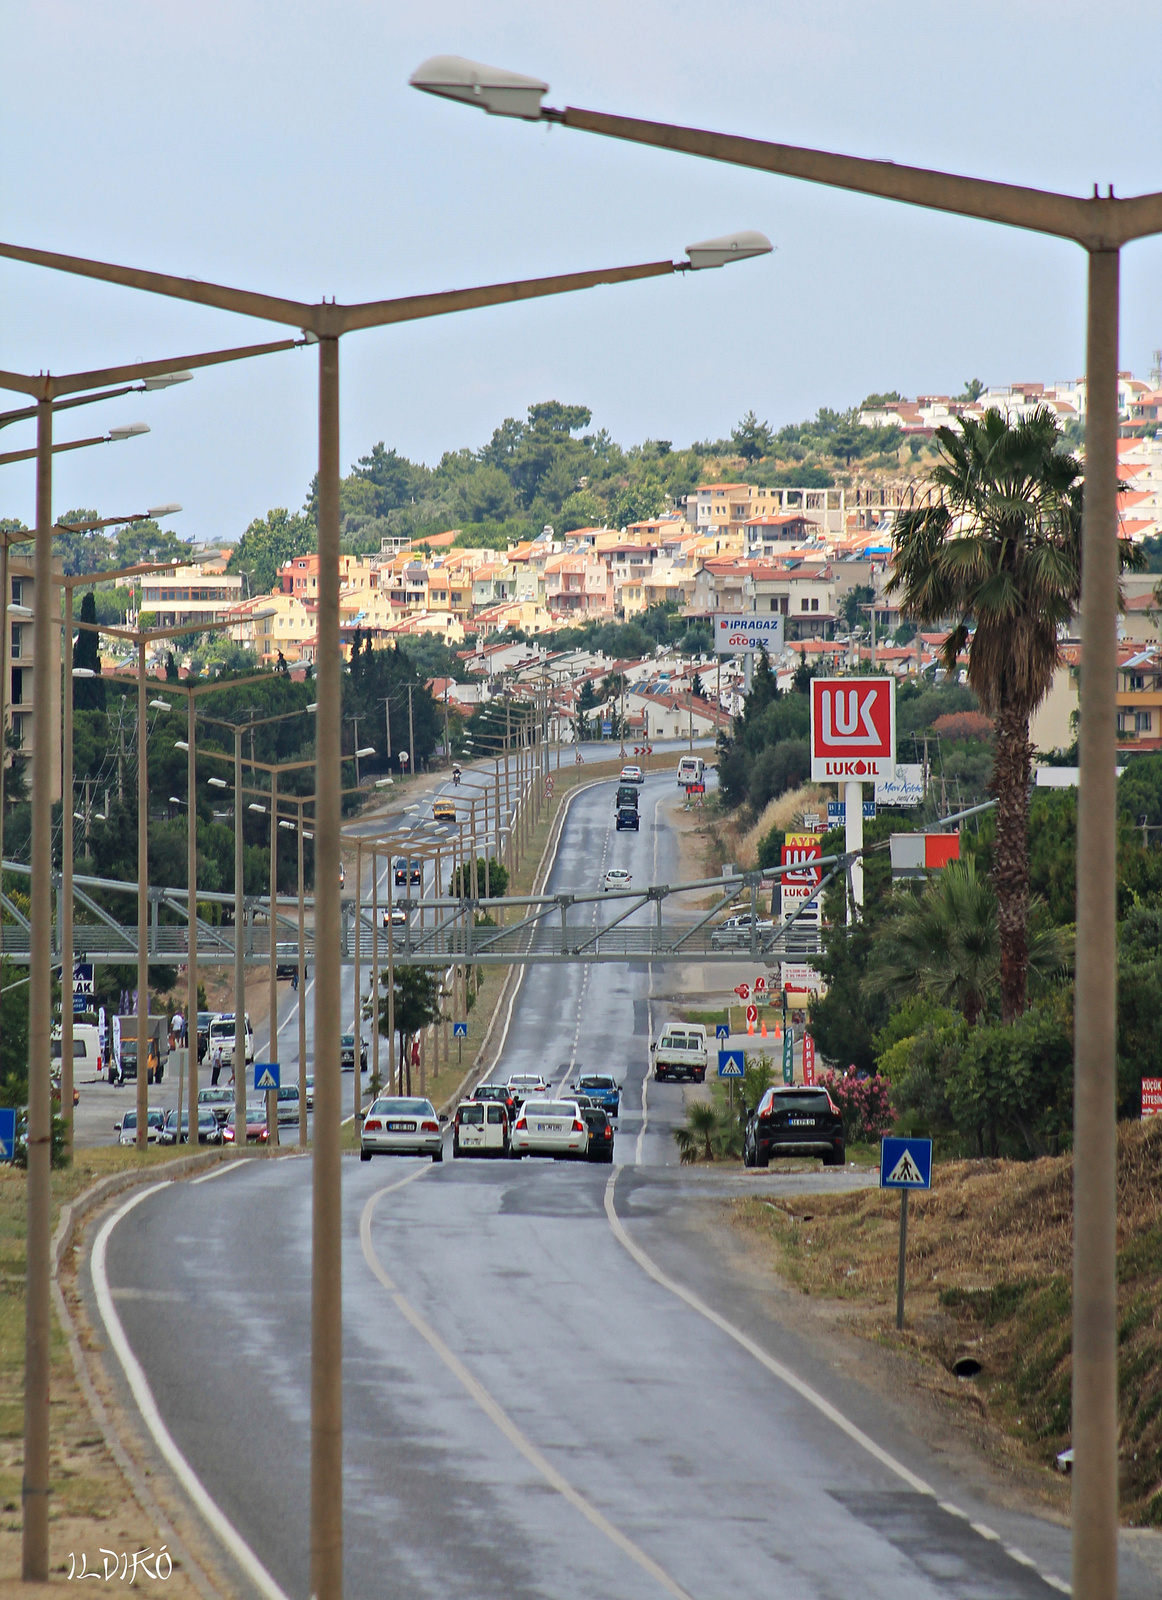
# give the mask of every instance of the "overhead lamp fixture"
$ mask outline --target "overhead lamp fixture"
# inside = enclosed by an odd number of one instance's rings
[[[314,835],[312,831],[308,830],[303,830],[303,836],[304,840],[313,840]]]
[[[267,811],[266,807],[259,803],[253,802],[248,805],[248,811],[265,815]]]
[[[172,708],[170,703],[159,698],[149,701],[150,708],[158,709],[169,712]]]
[[[189,745],[187,741],[183,740],[176,740],[174,743],[174,748],[182,751],[188,753],[189,749]]]
[[[386,777],[375,781],[375,788],[383,788],[394,785],[394,779],[390,777]]]
[[[82,667],[72,667],[72,677],[76,679],[93,678],[99,675],[93,669]]]
[[[280,819],[279,824],[280,828],[294,831],[295,827],[295,823],[285,819]]]
[[[167,503],[153,508],[147,508],[146,517],[153,519],[180,513],[183,508],[179,503]]]
[[[439,55],[424,61],[409,78],[409,85],[428,93],[476,106],[490,114],[538,121],[542,116],[542,101],[550,86],[542,80],[452,55]]]
[[[318,702],[311,702],[305,708],[308,713],[316,712],[318,708]]]
[[[135,423],[118,425],[110,428],[107,435],[108,441],[117,442],[151,432],[149,425],[145,423],[139,422]]]
[[[227,781],[219,777],[211,777],[207,780],[209,785],[219,789],[226,789],[230,786]]]
[[[183,370],[144,378],[142,386],[146,391],[162,390],[172,386],[193,380],[193,373]]]
[[[376,754],[376,747],[363,747],[355,751],[355,758],[359,759],[371,757]]]
[[[176,805],[181,805],[185,803],[182,798],[174,795],[169,796],[169,803]]]

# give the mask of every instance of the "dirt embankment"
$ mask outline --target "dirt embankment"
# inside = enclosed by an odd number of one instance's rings
[[[792,1201],[741,1200],[734,1209],[734,1222],[760,1249],[779,1274],[805,1292],[841,1304],[850,1328],[873,1340],[910,1349],[964,1405],[974,1407],[986,1428],[1003,1436],[1004,1447],[1049,1472],[1070,1441],[1071,1336],[1072,1157],[1027,1162],[971,1161],[937,1166],[931,1193],[911,1196],[908,1241],[906,1323],[903,1335],[894,1330],[899,1198],[877,1190]],[[1118,1141],[1118,1324],[1121,1511],[1128,1525],[1162,1527],[1162,1119],[1142,1124],[1122,1124]],[[976,1377],[958,1380],[952,1369],[964,1357],[980,1365]]]

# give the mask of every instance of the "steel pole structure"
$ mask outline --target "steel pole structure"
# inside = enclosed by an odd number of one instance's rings
[[[1077,964],[1075,998],[1075,1100],[1072,1398],[1073,1486],[1072,1592],[1089,1600],[1115,1600],[1117,1592],[1116,1095],[1116,716],[1118,573],[1117,495],[1119,251],[1102,249],[1089,255],[1087,365],[1086,468],[1082,541],[1082,661],[1077,878],[1077,943],[1086,958]]]
[[[138,944],[137,979],[137,1075],[136,1098],[137,1114],[136,1147],[141,1152],[147,1148],[148,1124],[149,935],[148,916],[148,795],[146,641],[139,637],[137,648],[138,737],[137,764],[138,893],[137,898]]]
[[[342,1600],[343,1477],[342,1472],[342,1341],[340,1077],[340,735],[341,697],[339,625],[340,447],[339,338],[330,336],[319,339],[319,439],[318,528],[319,578],[316,746],[315,907],[315,1073],[313,1175],[310,1531],[310,1577],[313,1600]]]
[[[354,1046],[355,1054],[353,1076],[353,1113],[357,1130],[362,1109],[361,1082],[361,1046],[362,1042],[361,989],[362,968],[361,954],[362,876],[362,843],[356,843],[356,882],[354,927],[355,941],[354,947],[353,1000],[354,1017],[353,1022]]]
[[[51,1129],[50,1067],[51,1005],[51,840],[52,712],[57,688],[51,644],[52,628],[52,408],[49,399],[37,404],[37,456],[34,641],[34,661],[41,680],[35,685],[32,787],[29,1025],[29,1094],[27,1148],[26,1296],[22,1553],[23,1580],[47,1583],[49,1572],[48,1514],[49,1470]],[[4,598],[7,628],[7,593]]]
[[[7,744],[8,722],[10,625],[8,619],[8,608],[11,598],[9,570],[9,541],[6,535],[0,538],[0,863],[3,859],[4,817],[8,752]],[[3,913],[0,909],[0,959],[3,954]],[[2,871],[0,871],[0,891],[2,891]]]
[[[379,935],[380,923],[378,889],[379,859],[378,847],[373,847],[372,858],[372,1016],[372,1097],[381,1092],[380,1071],[379,993],[380,989],[379,956]]]
[[[277,789],[278,771],[271,769],[271,798],[269,934],[268,969],[269,987],[269,1060],[279,1061],[278,1034],[277,955],[277,905],[278,893],[277,878],[278,842]],[[278,1096],[276,1091],[266,1091],[268,1146],[278,1147]]]
[[[187,823],[187,1064],[190,1116],[190,1144],[196,1145],[198,1136],[196,1122],[198,1102],[198,975],[197,952],[197,821],[195,731],[195,696],[191,691],[187,696]]]
[[[62,586],[64,635],[62,757],[62,881],[60,911],[61,960],[61,1115],[64,1123],[66,1152],[71,1160],[74,1138],[73,1091],[73,975],[74,971],[73,886],[73,779],[74,757],[72,649],[73,586],[67,583]]]
[[[235,951],[234,972],[235,1026],[233,1057],[233,1070],[235,1094],[235,1150],[246,1148],[246,1086],[245,965],[244,922],[245,918],[242,763],[242,726],[234,727],[234,819],[235,823],[234,886]]]

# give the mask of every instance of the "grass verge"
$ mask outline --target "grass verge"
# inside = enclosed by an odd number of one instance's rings
[[[850,1303],[852,1328],[870,1338],[908,1349],[951,1375],[958,1359],[970,1357],[982,1370],[962,1386],[963,1395],[1033,1463],[1052,1471],[1056,1454],[1070,1444],[1072,1188],[1071,1156],[1026,1163],[987,1160],[939,1165],[931,1192],[911,1196],[908,1240],[906,1326],[902,1335],[895,1331],[895,1295],[900,1203],[896,1195],[873,1190],[848,1195],[741,1201],[733,1209],[734,1224],[759,1244],[778,1273],[803,1292]],[[1162,1527],[1162,1126],[1162,1121],[1120,1125],[1118,1140],[1118,1312],[1120,1500],[1123,1520],[1132,1525]]]

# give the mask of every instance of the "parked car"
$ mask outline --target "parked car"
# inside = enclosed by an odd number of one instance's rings
[[[542,1155],[556,1158],[585,1157],[590,1133],[576,1100],[554,1101],[537,1097],[526,1100],[520,1110],[512,1135],[513,1155]]]
[[[530,1096],[549,1094],[550,1087],[546,1080],[538,1073],[516,1073],[509,1076],[507,1087],[515,1102],[515,1106],[518,1111],[524,1100]]]
[[[613,1119],[619,1115],[621,1089],[615,1078],[607,1074],[583,1073],[574,1079],[572,1087],[576,1093],[587,1096],[594,1104],[603,1108]]]
[[[752,942],[752,930],[755,921],[750,913],[743,913],[731,917],[711,930],[711,949],[749,948]],[[775,925],[772,920],[759,918],[757,924],[757,937],[760,944],[773,933]]]
[[[264,1102],[248,1102],[245,1108],[245,1138],[247,1143],[255,1142],[264,1144],[268,1142],[269,1136]],[[236,1114],[233,1108],[229,1114],[222,1132],[223,1143],[236,1143]]]
[[[199,1089],[197,1098],[199,1115],[205,1110],[213,1114],[220,1127],[224,1126],[228,1116],[235,1103],[234,1089],[223,1086],[209,1086]]]
[[[580,1107],[581,1118],[585,1122],[588,1132],[586,1154],[588,1161],[612,1163],[614,1154],[614,1129],[611,1119],[603,1107],[591,1101]]]
[[[122,1145],[132,1145],[136,1143],[137,1125],[137,1109],[128,1109],[121,1120],[113,1125],[118,1137],[118,1143]],[[147,1143],[157,1143],[165,1121],[165,1112],[160,1108],[149,1108],[147,1112]]]
[[[631,764],[623,767],[620,774],[619,782],[623,783],[644,784],[644,773],[642,767]]]
[[[632,880],[630,872],[626,869],[618,868],[612,868],[605,873],[602,884],[603,892],[628,889]]]
[[[341,1070],[349,1070],[354,1071],[355,1061],[355,1036],[353,1032],[341,1034]],[[360,1067],[362,1072],[367,1070],[368,1060],[367,1040],[360,1039]]]
[[[222,1144],[222,1129],[212,1109],[207,1107],[197,1110],[197,1143],[202,1144]],[[172,1145],[178,1142],[177,1113],[176,1108],[168,1112],[158,1136],[158,1144]],[[189,1143],[190,1118],[188,1108],[183,1108],[181,1118],[181,1143]]]
[[[744,1137],[744,1166],[767,1168],[772,1155],[820,1157],[824,1166],[842,1166],[846,1159],[845,1139],[842,1116],[825,1088],[795,1085],[769,1088],[748,1119]]]
[[[438,1118],[434,1108],[429,1100],[411,1097],[380,1097],[373,1102],[365,1116],[361,1133],[361,1160],[368,1161],[376,1154],[431,1155],[432,1162],[441,1162],[443,1158],[443,1141]]]
[[[509,1153],[510,1132],[508,1114],[504,1105],[494,1101],[473,1101],[459,1104],[453,1122],[453,1158],[473,1156],[507,1157]]]
[[[505,1106],[510,1125],[516,1118],[518,1103],[509,1085],[496,1084],[485,1084],[476,1086],[471,1098],[476,1101],[497,1102]]]

